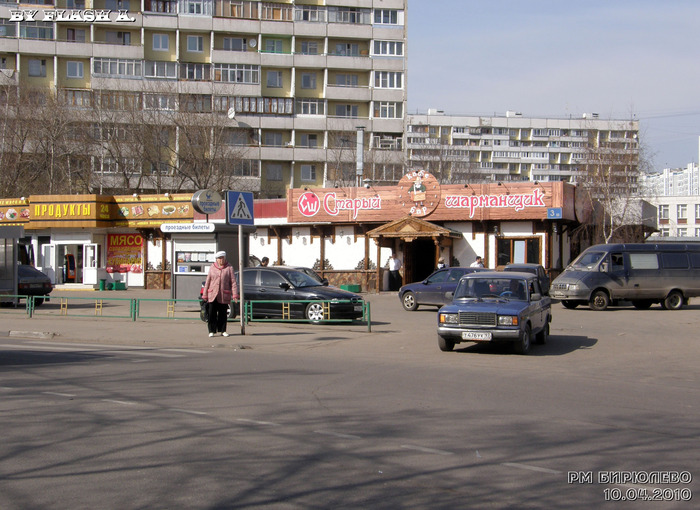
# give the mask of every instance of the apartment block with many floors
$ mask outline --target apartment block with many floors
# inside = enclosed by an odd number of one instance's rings
[[[374,178],[396,183],[404,171],[404,131],[406,107],[406,26],[407,0],[279,0],[275,2],[236,0],[46,0],[42,3],[3,2],[0,6],[0,78],[2,87],[23,86],[53,90],[59,102],[79,112],[90,109],[100,148],[84,155],[83,161],[95,175],[92,192],[123,187],[124,169],[134,174],[135,187],[162,189],[196,187],[203,153],[193,149],[206,145],[205,156],[235,175],[238,187],[258,192],[261,197],[284,197],[288,187],[340,185],[355,182],[357,132],[362,133],[366,172]],[[111,145],[121,131],[134,122],[133,111],[158,128],[158,147],[116,151]],[[109,129],[97,125],[96,116],[103,118],[112,113]],[[192,124],[200,127],[195,137],[190,130]]]
[[[610,161],[624,162],[635,161],[638,156],[638,120],[601,120],[597,114],[583,114],[579,117],[559,118],[546,118],[526,117],[519,113],[510,111],[501,116],[493,117],[448,115],[438,110],[429,110],[427,114],[408,115],[406,135],[407,157],[411,167],[428,169],[443,182],[513,181],[560,181],[575,182],[582,167],[596,152],[600,155],[605,153]]]

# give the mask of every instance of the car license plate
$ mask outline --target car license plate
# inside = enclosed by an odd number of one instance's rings
[[[363,310],[363,306],[361,304],[358,304],[354,305],[354,311],[359,312],[361,312]]]
[[[492,332],[485,332],[467,331],[462,333],[462,340],[481,341],[492,341]]]

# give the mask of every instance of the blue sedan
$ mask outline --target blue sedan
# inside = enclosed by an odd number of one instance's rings
[[[462,267],[448,267],[450,268],[439,269],[424,280],[420,282],[411,283],[403,286],[399,289],[398,296],[405,310],[410,311],[415,311],[419,305],[431,305],[440,307],[452,301],[451,293],[454,292],[461,277],[467,274],[479,271],[486,271],[482,268]]]

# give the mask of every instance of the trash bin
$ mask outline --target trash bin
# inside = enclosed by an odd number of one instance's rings
[[[111,291],[113,289],[113,285],[110,281],[108,284],[107,282],[106,290]]]
[[[99,282],[99,289],[100,291],[104,291],[106,287],[106,279],[100,279]]]

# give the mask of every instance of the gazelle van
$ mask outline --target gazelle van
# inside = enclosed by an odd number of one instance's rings
[[[610,304],[620,300],[630,301],[637,309],[646,309],[658,302],[667,310],[679,310],[692,297],[700,296],[700,246],[677,243],[660,243],[656,244],[616,244],[591,246],[578,256],[552,283],[549,295],[554,299],[559,299],[566,308],[574,308],[581,304],[588,304],[592,310],[605,310]]]

